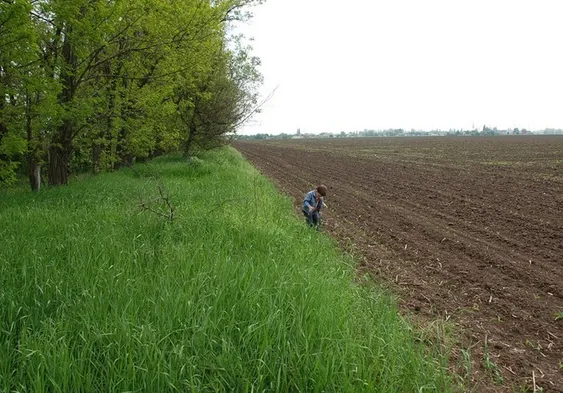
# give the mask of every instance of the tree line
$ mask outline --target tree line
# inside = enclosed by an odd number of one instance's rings
[[[26,170],[32,190],[40,190],[42,172],[50,185],[66,184],[72,171],[99,171],[109,170],[166,152],[180,150],[188,156],[195,147],[210,148],[222,143],[255,109],[261,76],[258,70],[259,60],[251,55],[241,35],[231,34],[232,22],[250,18],[249,7],[263,1],[256,0],[0,0],[0,183],[12,184],[19,173]]]
[[[532,132],[524,128],[521,129],[517,128],[505,130],[500,130],[495,127],[491,128],[484,126],[482,131],[475,129],[467,130],[467,129],[433,130],[426,131],[412,129],[408,131],[401,128],[397,129],[375,130],[352,131],[348,132],[342,131],[337,133],[331,132],[324,132],[317,134],[301,133],[291,134],[285,133],[275,134],[261,133],[249,135],[236,135],[237,140],[256,140],[279,139],[310,138],[345,138],[368,137],[405,137],[428,136],[480,136],[503,135],[520,135],[543,134],[562,134],[563,130],[557,129],[549,129],[539,130]]]

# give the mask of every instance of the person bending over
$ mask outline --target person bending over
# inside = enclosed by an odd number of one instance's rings
[[[306,219],[307,224],[311,227],[319,229],[320,223],[320,211],[324,204],[323,198],[326,196],[327,191],[327,187],[321,184],[313,190],[307,193],[303,201],[302,207],[302,211]]]

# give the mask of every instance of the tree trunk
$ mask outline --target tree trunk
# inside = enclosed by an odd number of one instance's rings
[[[116,133],[111,133],[112,137],[111,142],[111,151],[113,162],[113,169],[117,170],[124,165],[130,165],[132,161],[132,155],[128,152],[127,139],[128,131],[126,127],[122,125]],[[120,108],[120,115],[123,123],[126,124],[128,118],[133,116],[132,105],[130,102]]]
[[[36,192],[40,191],[41,179],[40,173],[41,169],[37,157],[37,145],[35,144],[33,132],[33,125],[32,108],[34,103],[28,91],[26,89],[26,106],[25,110],[26,120],[27,152],[28,176],[29,176],[30,186],[32,191]],[[36,98],[36,103],[38,102],[38,98]]]
[[[0,124],[0,142],[1,142],[3,138],[7,133],[7,128],[1,121]]]
[[[67,185],[70,171],[69,167],[71,152],[72,154],[72,135],[73,125],[70,120],[65,120],[58,131],[60,136],[58,140],[53,141],[48,152],[48,166],[47,170],[49,185]]]
[[[74,123],[72,119],[67,118],[61,124],[51,142],[48,153],[48,180],[50,185],[63,185],[68,183],[69,171],[69,163],[72,150],[72,141],[74,134]],[[59,104],[64,107],[72,102],[74,98],[77,86],[76,71],[77,58],[74,52],[73,47],[68,34],[64,38],[62,52],[64,63],[64,67],[62,68],[61,79],[63,87],[59,95],[58,100]],[[71,32],[73,28],[69,27],[67,33]]]
[[[50,146],[48,156],[49,154],[49,159],[47,171],[48,179],[50,185],[63,185],[68,183],[69,167],[69,155],[62,146],[54,144]]]
[[[4,58],[0,59],[0,86],[4,86],[4,79],[5,69],[3,65],[5,62]],[[0,117],[0,119],[0,142],[7,133],[7,127],[2,121]],[[5,92],[4,89],[0,89],[0,94],[2,97],[0,100],[0,115],[3,111],[5,106],[5,100],[4,96]]]
[[[92,148],[92,153],[93,173],[97,174],[101,172],[100,162],[101,158],[102,148],[100,144],[101,143],[93,143]]]
[[[7,134],[8,130],[6,125],[0,120],[0,142],[2,141],[3,137]],[[2,113],[5,104],[4,103],[4,98],[0,99],[0,113]],[[3,82],[0,78],[0,83],[4,83]]]
[[[31,190],[35,192],[39,192],[40,191],[41,181],[41,167],[37,162],[36,160],[31,160],[28,162],[29,170],[29,177]]]
[[[197,134],[196,116],[198,115],[199,97],[196,96],[194,100],[194,108],[191,119],[190,118],[189,123],[182,115],[182,119],[187,126],[188,135],[186,139],[183,144],[184,157],[187,158],[190,156],[190,150]]]
[[[184,155],[185,158],[188,158],[190,155],[190,150],[194,140],[196,134],[195,130],[190,127],[188,138],[185,141],[183,145]]]

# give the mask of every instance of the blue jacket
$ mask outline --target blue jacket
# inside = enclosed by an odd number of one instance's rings
[[[320,210],[322,206],[322,200],[320,197],[317,201],[316,192],[316,190],[311,190],[313,191],[308,192],[305,197],[302,206],[302,211],[306,213],[309,213],[309,207],[312,206],[317,208],[317,211],[321,211]]]

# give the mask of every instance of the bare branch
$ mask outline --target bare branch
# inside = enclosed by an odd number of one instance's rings
[[[165,218],[171,222],[175,219],[175,208],[171,201],[169,194],[168,194],[162,181],[159,179],[158,190],[160,196],[152,201],[154,203],[164,203],[167,207],[163,209],[158,209],[151,206],[151,202],[146,202],[140,197],[140,202],[139,206],[141,209],[141,211],[148,211]],[[131,167],[134,171],[138,173],[133,167]]]
[[[237,123],[235,125],[233,128],[236,128],[242,125],[256,113],[260,110],[260,108],[268,102],[274,95],[279,86],[278,84],[272,91],[264,100],[249,112],[250,113]]]

